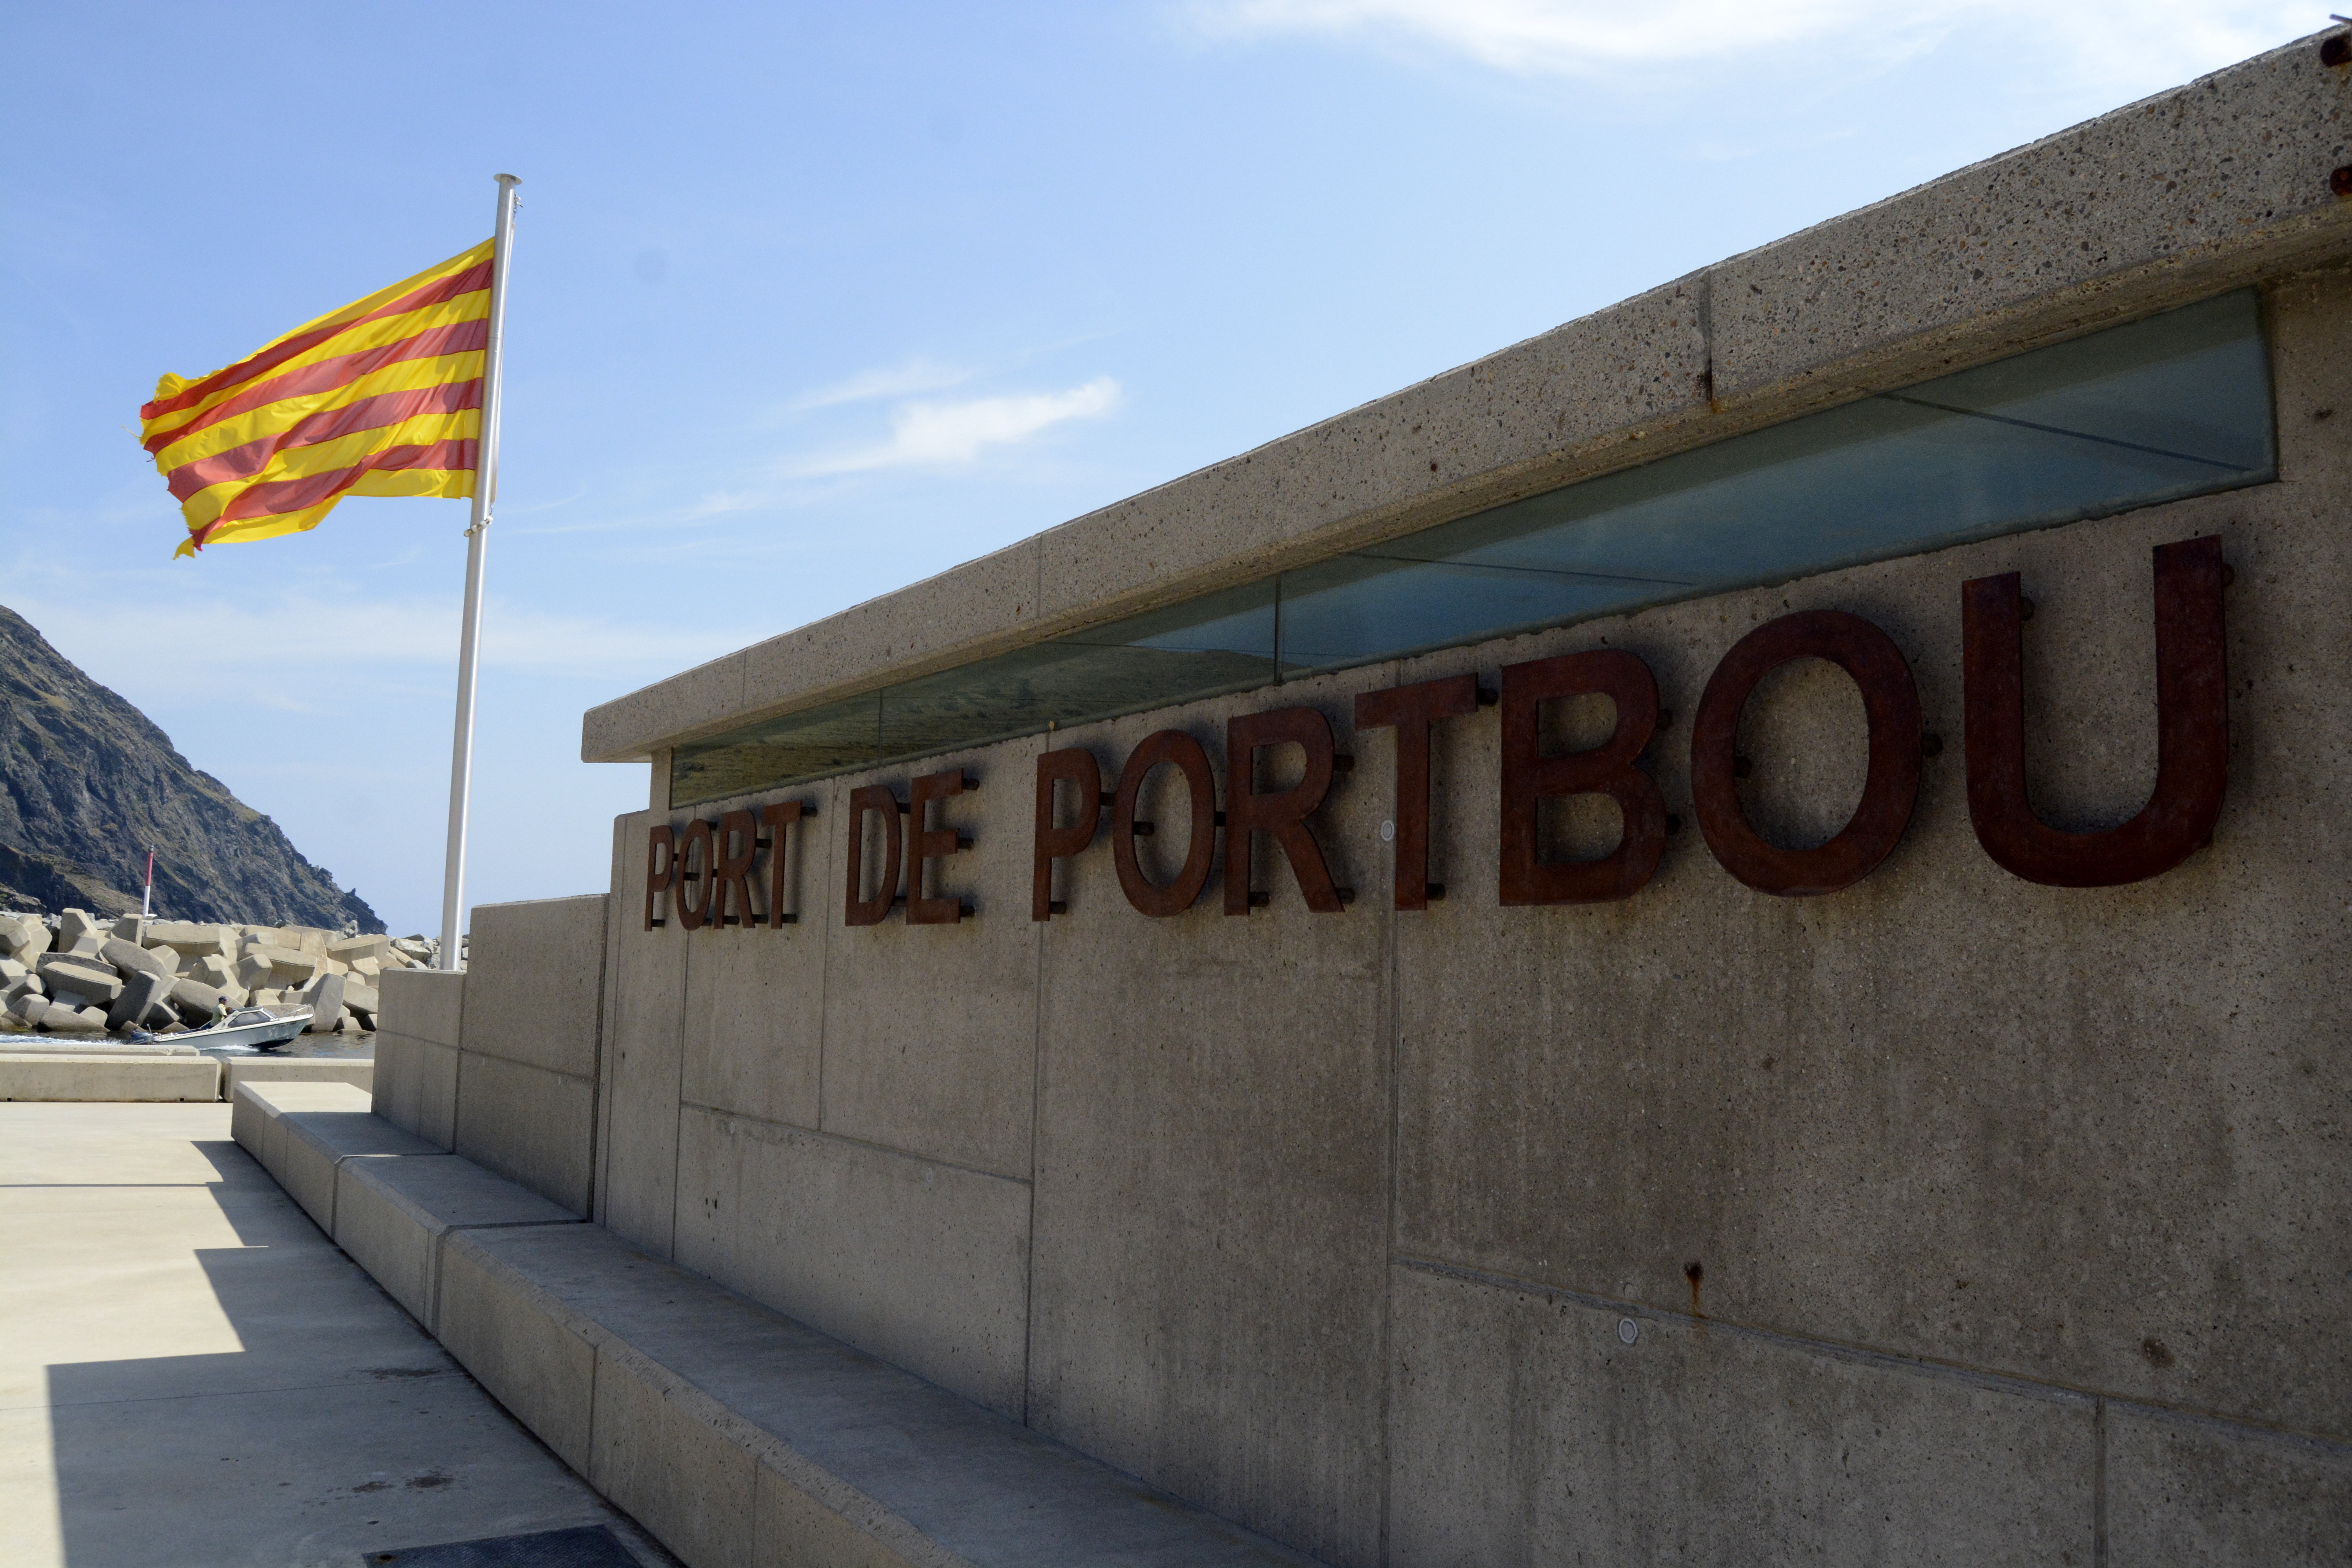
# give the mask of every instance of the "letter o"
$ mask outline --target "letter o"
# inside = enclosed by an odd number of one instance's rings
[[[1727,871],[1749,887],[1775,896],[1814,896],[1841,890],[1868,876],[1900,841],[1914,810],[1921,771],[1920,709],[1914,678],[1903,653],[1884,631],[1862,617],[1836,610],[1786,615],[1753,630],[1732,647],[1714,671],[1699,701],[1692,743],[1692,785],[1697,819],[1708,848]],[[1738,724],[1747,700],[1766,674],[1785,663],[1802,657],[1819,657],[1844,669],[1863,693],[1868,728],[1868,773],[1861,802],[1844,827],[1830,840],[1811,849],[1790,850],[1768,843],[1750,826],[1738,795],[1735,775]]]
[[[1215,784],[1207,754],[1198,742],[1181,731],[1168,730],[1151,734],[1139,742],[1122,765],[1112,818],[1112,846],[1118,879],[1129,902],[1142,914],[1162,918],[1183,913],[1196,902],[1208,879],[1214,853]],[[1186,861],[1175,878],[1165,887],[1152,882],[1141,870],[1135,847],[1136,807],[1142,785],[1151,771],[1161,764],[1173,765],[1185,778],[1191,796],[1191,835]]]

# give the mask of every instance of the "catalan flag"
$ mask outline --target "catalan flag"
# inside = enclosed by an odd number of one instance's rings
[[[192,382],[167,374],[142,411],[142,441],[180,504],[190,534],[174,553],[188,556],[209,543],[260,539],[312,528],[346,495],[469,498],[476,487],[493,270],[493,242],[487,241],[439,265],[295,329],[236,363]]]

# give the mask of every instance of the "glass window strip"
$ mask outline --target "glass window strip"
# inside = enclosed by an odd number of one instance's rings
[[[2264,482],[2276,477],[2269,361],[2255,290],[2241,291],[1588,479],[1261,580],[676,748],[671,800],[698,804],[1278,683],[1286,679],[1488,640]]]

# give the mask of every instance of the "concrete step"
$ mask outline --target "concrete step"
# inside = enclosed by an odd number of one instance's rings
[[[352,1084],[362,1089],[373,1089],[374,1062],[366,1058],[311,1057],[288,1058],[264,1056],[222,1058],[222,1099],[233,1100],[236,1085],[245,1082],[335,1082]]]
[[[1174,1568],[1312,1567],[1309,1560],[637,1248],[505,1181],[330,1097],[343,1086],[245,1084],[237,1089],[236,1138],[289,1186],[318,1190],[317,1165],[333,1162],[332,1234],[491,1394],[595,1488],[694,1568],[747,1568],[754,1563],[842,1563],[862,1568]]]

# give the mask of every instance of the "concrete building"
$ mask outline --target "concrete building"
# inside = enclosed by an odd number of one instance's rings
[[[821,1331],[1042,1437],[1323,1563],[2340,1563],[2352,1553],[2352,1040],[2346,963],[2352,920],[2352,68],[2338,28],[1715,266],[1310,428],[589,711],[583,756],[652,763],[653,799],[616,823],[606,893],[477,912],[468,977],[388,976],[374,1104],[400,1125],[533,1190],[650,1258]],[[732,1561],[754,1494],[677,1503],[682,1459],[638,1515],[689,1563]],[[823,1520],[916,1562],[941,1534],[767,1458]],[[540,1386],[480,1334],[470,1365],[519,1410]],[[1001,1559],[960,1544],[936,1561],[1076,1561],[1012,1535]],[[740,1400],[692,1441],[761,1426]]]

